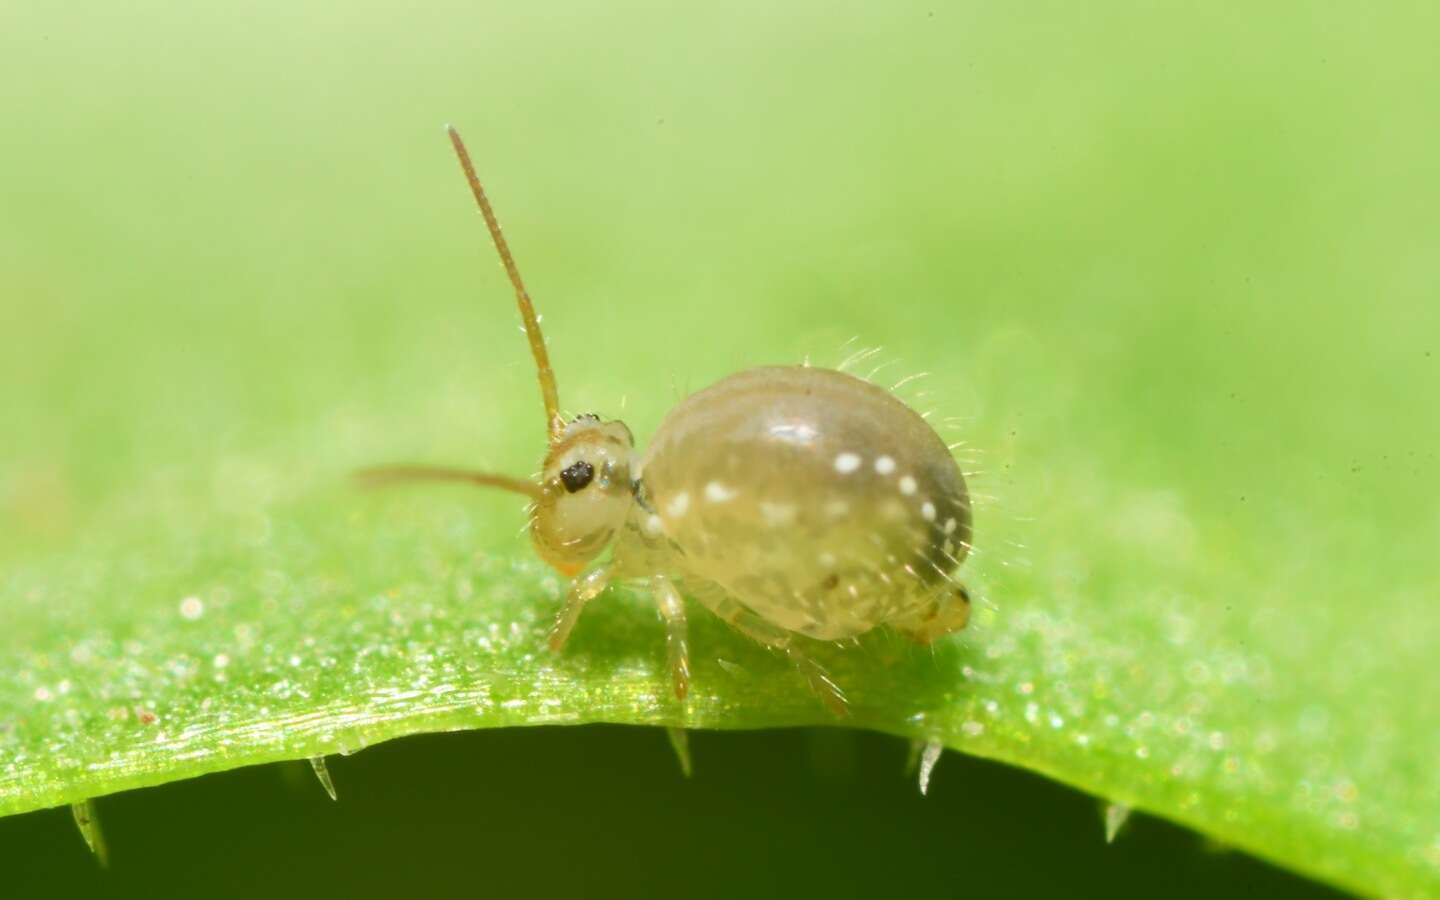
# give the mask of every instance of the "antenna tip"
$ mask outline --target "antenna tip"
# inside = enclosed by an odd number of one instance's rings
[[[444,129],[450,136],[458,136],[458,132],[455,126],[449,122],[444,125]]]

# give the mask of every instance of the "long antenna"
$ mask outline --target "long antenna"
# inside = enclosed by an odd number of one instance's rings
[[[446,467],[419,465],[391,465],[362,469],[354,475],[364,485],[374,487],[396,482],[430,481],[449,482],[461,482],[498,488],[526,496],[533,500],[540,500],[542,493],[541,488],[532,482],[507,476]]]
[[[446,129],[472,192],[481,212],[508,276],[514,288],[523,325],[536,365],[545,408],[547,435],[552,444],[557,440],[565,425],[559,411],[558,390],[537,315],[496,217],[478,177],[466,148],[457,130],[449,124]]]

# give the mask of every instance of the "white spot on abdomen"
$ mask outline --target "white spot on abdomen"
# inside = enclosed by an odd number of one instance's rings
[[[688,492],[682,491],[671,498],[666,505],[665,509],[666,513],[672,517],[679,517],[684,515],[688,511],[690,499]]]
[[[900,478],[899,483],[899,489],[902,494],[907,495],[913,495],[916,491],[918,486],[914,477],[907,475]]]
[[[807,446],[813,443],[818,435],[818,431],[812,423],[803,422],[778,422],[770,425],[768,431],[771,436],[783,441],[803,446]]]
[[[652,514],[646,519],[645,530],[652,535],[660,535],[663,531],[663,523],[660,517]]]
[[[843,452],[836,456],[834,462],[834,466],[836,471],[842,474],[847,474],[856,471],[860,466],[862,461],[859,455],[849,452]]]
[[[881,455],[875,460],[874,467],[876,473],[882,475],[887,475],[891,474],[895,471],[896,465],[895,460],[891,457],[887,455]]]
[[[936,507],[931,501],[925,501],[921,508],[923,518],[927,521],[933,521],[936,516]]]
[[[736,495],[736,491],[724,484],[718,481],[710,481],[705,487],[705,495],[707,500],[713,503],[723,503],[733,499]]]

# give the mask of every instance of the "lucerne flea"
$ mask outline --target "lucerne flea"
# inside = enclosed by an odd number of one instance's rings
[[[552,649],[561,650],[587,603],[616,581],[646,583],[664,621],[675,695],[684,699],[690,682],[684,597],[696,599],[740,632],[788,656],[823,700],[838,712],[846,708],[844,693],[801,647],[801,639],[849,639],[883,624],[925,643],[966,626],[970,599],[953,574],[971,549],[971,509],[964,477],[946,445],[923,418],[884,389],[842,372],[809,366],[765,367],[738,372],[683,400],[664,418],[648,449],[639,453],[625,424],[588,414],[565,420],[539,322],[512,255],[458,132],[448,134],[515,292],[540,383],[549,443],[538,481],[479,472],[421,466],[387,466],[361,473],[370,480],[429,479],[464,481],[520,493],[529,498],[529,533],[540,557],[572,580],[549,637]]]

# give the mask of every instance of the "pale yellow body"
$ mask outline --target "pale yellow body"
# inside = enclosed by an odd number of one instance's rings
[[[550,635],[551,648],[561,650],[586,604],[615,580],[645,580],[665,621],[667,649],[677,697],[688,695],[689,665],[684,597],[693,596],[738,630],[787,655],[834,710],[844,711],[845,695],[797,645],[795,636],[838,641],[887,624],[924,643],[966,626],[970,599],[951,575],[970,550],[971,518],[965,482],[948,449],[923,418],[881,388],[840,372],[806,367],[757,368],[733,375],[684,400],[664,420],[646,454],[637,458],[631,433],[623,423],[585,414],[565,421],[538,318],[462,140],[452,127],[448,134],[513,287],[541,389],[549,444],[538,482],[491,473],[431,466],[388,466],[364,472],[369,481],[429,479],[467,482],[523,494],[531,499],[529,532],[542,559],[572,580]]]
[[[943,607],[960,602],[948,577],[967,554],[970,538],[970,509],[964,480],[946,445],[920,416],[882,389],[839,371],[805,367],[773,367],[742,371],[684,400],[665,418],[637,469],[639,488],[625,531],[615,548],[616,577],[668,574],[688,593],[727,618],[734,602],[784,630],[819,639],[846,639],[886,623],[919,631]]]

